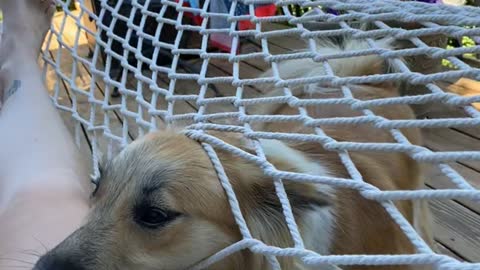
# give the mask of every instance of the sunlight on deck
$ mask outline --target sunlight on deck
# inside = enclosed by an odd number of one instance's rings
[[[53,22],[53,27],[55,31],[63,33],[62,38],[63,42],[67,44],[74,44],[76,43],[80,45],[85,45],[89,43],[86,37],[85,31],[77,26],[74,18],[67,15],[65,25],[63,22],[65,17],[64,12],[57,12],[54,17]],[[50,51],[56,50],[61,46],[56,38],[52,38],[52,41],[50,45]],[[80,17],[80,10],[78,7],[76,11],[72,11],[72,15],[76,17]],[[78,34],[78,42],[74,42],[77,36]],[[46,46],[46,43],[43,44]]]

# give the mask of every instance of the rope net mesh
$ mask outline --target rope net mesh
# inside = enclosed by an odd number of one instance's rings
[[[460,199],[478,202],[480,193],[452,166],[453,162],[480,162],[480,151],[435,151],[421,145],[412,144],[402,132],[408,128],[471,128],[480,126],[480,113],[474,106],[480,99],[479,95],[460,95],[445,90],[441,83],[467,78],[480,81],[477,56],[480,52],[480,8],[458,7],[418,2],[385,0],[288,1],[254,0],[234,1],[223,11],[216,10],[223,1],[148,0],[138,1],[93,1],[81,0],[72,11],[70,2],[57,2],[64,12],[58,14],[47,38],[43,56],[45,76],[55,80],[47,80],[55,105],[66,114],[65,120],[74,130],[78,145],[86,145],[92,150],[93,178],[98,174],[98,161],[103,154],[110,158],[133,140],[148,132],[176,125],[186,125],[186,135],[202,142],[218,173],[244,239],[196,266],[201,269],[231,253],[244,249],[265,255],[273,269],[280,269],[276,256],[297,256],[305,265],[331,267],[349,265],[391,265],[430,264],[439,269],[480,269],[480,264],[461,262],[449,256],[434,253],[392,203],[397,200],[414,199]],[[357,189],[366,198],[378,201],[397,223],[416,248],[417,253],[409,255],[372,255],[356,254],[340,256],[320,254],[305,249],[292,213],[282,181],[307,181]],[[252,237],[241,213],[233,190],[215,153],[215,149],[225,149],[259,164],[266,174],[272,176],[295,245],[289,248],[272,247]],[[452,183],[448,189],[382,191],[364,181],[350,155],[351,151],[407,153],[416,162],[432,166]],[[259,139],[318,142],[327,150],[337,152],[349,175],[349,179],[295,173],[277,170],[265,158]],[[365,76],[337,77],[330,66],[330,61],[347,57],[377,55],[389,60],[395,71],[387,74]],[[394,140],[390,143],[372,142],[337,141],[322,130],[325,126],[369,124],[373,129],[388,130]],[[458,117],[403,119],[389,119],[375,115],[372,108],[405,104],[435,108],[457,108]],[[356,99],[351,84],[401,82],[405,93],[399,97],[364,100]],[[326,74],[307,78],[282,78],[277,66],[286,60],[311,58],[324,68]],[[316,40],[326,37],[346,37],[365,40],[370,48],[345,53],[323,54],[316,49]],[[206,130],[241,132],[254,146],[256,154],[249,154],[207,134]],[[358,112],[357,117],[333,117],[316,119],[308,114],[307,106],[322,106],[343,104]],[[338,88],[338,97],[325,99],[299,98],[292,94],[292,89],[315,84]],[[295,122],[312,128],[312,134],[274,133],[256,129],[256,124],[266,122]],[[293,115],[262,115],[249,113],[251,108],[286,103],[297,112]],[[409,45],[394,50],[377,47],[374,39],[389,37]],[[255,15],[259,9],[273,4],[277,12],[270,16]],[[461,40],[467,37],[472,46],[448,46],[448,40]],[[266,89],[281,89],[279,96],[265,97]],[[259,74],[269,69],[273,71],[271,76],[260,78]]]

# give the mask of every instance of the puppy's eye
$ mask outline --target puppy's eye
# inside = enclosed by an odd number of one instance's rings
[[[167,224],[167,223],[172,221],[181,214],[174,212],[161,209],[156,207],[152,207],[140,206],[135,209],[135,221],[140,225],[147,228],[152,229],[156,229]]]

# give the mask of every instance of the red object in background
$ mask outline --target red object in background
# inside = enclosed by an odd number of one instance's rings
[[[263,5],[255,8],[255,16],[260,17],[265,17],[274,16],[276,13],[276,8],[275,4],[271,4],[267,5]],[[254,29],[254,24],[250,21],[247,20],[243,21],[239,21],[238,24],[238,29],[241,30]],[[203,18],[199,15],[194,15],[193,13],[187,12],[186,11],[185,15],[192,19],[193,23],[197,25],[201,25],[203,21]],[[189,7],[191,6],[188,2],[184,2],[182,6]]]
[[[231,47],[232,37],[226,34],[220,34],[211,34],[209,42],[212,46],[222,51],[227,52],[231,52]],[[275,4],[269,4],[267,5],[262,5],[255,8],[255,16],[260,17],[265,17],[274,16],[276,13],[276,9],[277,9]],[[252,29],[256,26],[252,22],[248,20],[238,21],[237,28],[240,30],[245,30]],[[202,25],[203,19],[200,15],[196,15],[187,11],[184,15],[192,19],[193,23],[196,25]],[[186,7],[191,7],[187,0],[182,5]]]
[[[192,19],[193,23],[196,25],[201,25],[203,19],[200,15],[196,15],[190,12],[185,12],[185,16]],[[188,1],[184,1],[183,6],[186,7],[191,7]],[[175,1],[178,2],[178,0]]]

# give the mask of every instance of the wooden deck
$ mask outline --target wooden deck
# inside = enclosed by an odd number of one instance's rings
[[[435,224],[434,229],[435,237],[439,251],[462,260],[472,262],[480,262],[480,203],[464,200],[436,200],[431,203]],[[425,146],[435,151],[446,150],[480,150],[480,127],[475,128],[455,128],[423,129]],[[76,99],[68,83],[65,79],[60,85],[58,102],[70,108],[74,102],[80,115],[86,116],[90,115],[90,104],[87,96],[77,95]],[[120,135],[124,126],[128,124],[128,141],[134,140],[139,134],[138,123],[130,117],[124,117],[119,108],[108,112],[110,119],[111,133]],[[456,162],[451,165],[475,187],[480,188],[480,162]],[[448,178],[430,166],[425,166],[427,177],[426,189],[434,189],[455,188]],[[92,137],[83,124],[75,127],[70,112],[62,112],[66,124],[72,131],[76,128],[80,128],[83,135],[80,139],[81,150],[88,158],[91,152]],[[268,48],[275,54],[285,52],[303,45],[303,41],[293,38],[271,38]],[[253,78],[269,67],[262,59],[242,61],[240,65],[240,76],[244,78],[249,77]],[[71,76],[72,66],[72,60],[65,48],[61,49],[54,43],[51,48],[50,55],[59,62],[66,76]],[[469,95],[480,94],[479,82],[467,80],[462,80],[449,86],[448,89],[456,93]],[[207,77],[226,76],[232,76],[232,66],[228,61],[212,60],[208,69]],[[434,106],[423,115],[430,118],[463,117],[462,109]],[[93,75],[85,64],[80,63],[76,69],[77,74],[74,79],[79,89],[89,89]],[[188,101],[180,101],[175,104],[175,113],[192,113],[198,110],[195,103]],[[198,93],[199,89],[197,84],[184,81],[178,81],[176,87],[183,94]],[[102,100],[111,90],[106,88],[102,80],[95,80],[95,97]],[[235,89],[229,85],[217,85],[222,95],[227,97],[235,95]],[[260,45],[250,40],[242,46],[242,53],[257,51]],[[47,72],[47,86],[51,92],[56,78],[54,70],[50,69]],[[78,54],[82,57],[88,57],[88,48],[82,34]],[[234,106],[223,106],[207,107],[209,111],[223,112],[234,111]],[[247,96],[253,97],[263,94],[260,90],[250,86],[246,92]],[[72,43],[75,39],[75,31],[65,31],[64,41]],[[138,106],[134,99],[127,99],[127,110],[138,111]],[[158,79],[158,86],[167,88],[169,79],[161,75]],[[132,77],[127,80],[128,89],[137,90],[136,80]],[[103,138],[97,143],[104,149],[108,139]],[[120,98],[110,98],[110,104],[120,104]],[[195,66],[201,65],[201,60],[191,60],[190,65]],[[103,121],[103,112],[99,108],[97,120]],[[144,95],[145,100],[150,101],[151,96],[145,90]],[[165,107],[165,100],[159,100],[158,106]],[[163,124],[160,119],[156,119],[160,128]],[[68,57],[58,58],[59,52]],[[55,26],[59,27],[59,22],[57,18]],[[213,95],[213,91],[208,91],[208,95]]]

